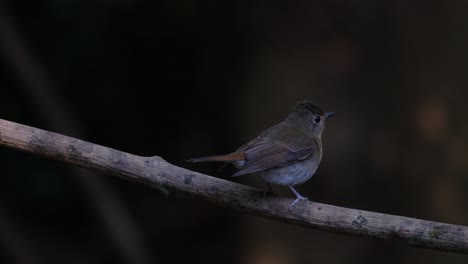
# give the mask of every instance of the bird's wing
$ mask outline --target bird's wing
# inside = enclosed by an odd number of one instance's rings
[[[304,160],[315,152],[316,147],[311,139],[309,142],[302,142],[307,144],[300,144],[303,145],[281,142],[275,142],[266,137],[259,136],[240,148],[239,151],[243,152],[245,156],[245,166],[232,176],[238,176],[262,171],[277,167],[285,166],[296,161]]]

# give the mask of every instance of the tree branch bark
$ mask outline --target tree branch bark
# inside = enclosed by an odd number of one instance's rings
[[[0,119],[0,145],[95,170],[136,182],[142,183],[162,192],[173,191],[179,191],[195,198],[205,200],[214,204],[265,217],[314,229],[385,239],[398,238],[413,246],[468,254],[468,227],[385,214],[341,207],[314,202],[299,202],[290,213],[289,209],[292,199],[269,194],[264,198],[262,192],[256,189],[199,173],[175,166],[156,156],[152,157],[142,157],[62,135]]]

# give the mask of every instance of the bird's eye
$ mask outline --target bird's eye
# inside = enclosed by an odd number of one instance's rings
[[[320,116],[316,116],[314,120],[314,122],[318,124],[321,120],[321,117]]]

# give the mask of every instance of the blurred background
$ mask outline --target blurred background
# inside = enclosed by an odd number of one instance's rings
[[[188,164],[189,158],[230,152],[286,116],[297,100],[311,100],[327,111],[335,112],[324,133],[324,157],[315,177],[297,189],[304,195],[317,202],[468,226],[468,114],[466,110],[468,57],[468,2],[459,0],[415,2],[398,0],[372,1],[236,1],[191,0],[151,1],[146,0],[46,1],[2,0],[0,6],[0,118],[58,132],[117,149],[144,156],[158,155],[174,164],[226,179],[235,171],[231,167],[219,172],[219,164]],[[0,152],[1,177],[0,192],[0,263],[245,263],[249,264],[326,263],[467,263],[464,256],[409,247],[398,241],[381,241],[316,231],[243,214],[178,195],[168,198],[144,186],[69,166],[65,164],[2,148]],[[292,194],[283,188],[274,188],[274,192],[293,198]],[[235,181],[256,186],[247,175]]]

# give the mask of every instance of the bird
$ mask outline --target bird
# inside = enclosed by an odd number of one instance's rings
[[[315,173],[321,161],[323,152],[322,141],[321,137],[327,120],[335,114],[332,112],[323,112],[319,106],[309,101],[301,101],[296,103],[289,115],[281,122],[269,128],[233,152],[228,154],[190,159],[189,162],[209,162],[214,161],[231,163],[239,170],[232,176],[235,177],[248,174],[259,174],[268,185],[272,184],[289,187],[297,198],[290,204],[289,210],[291,211],[294,205],[303,200],[309,200],[297,191],[294,186],[302,184],[309,180]]]

